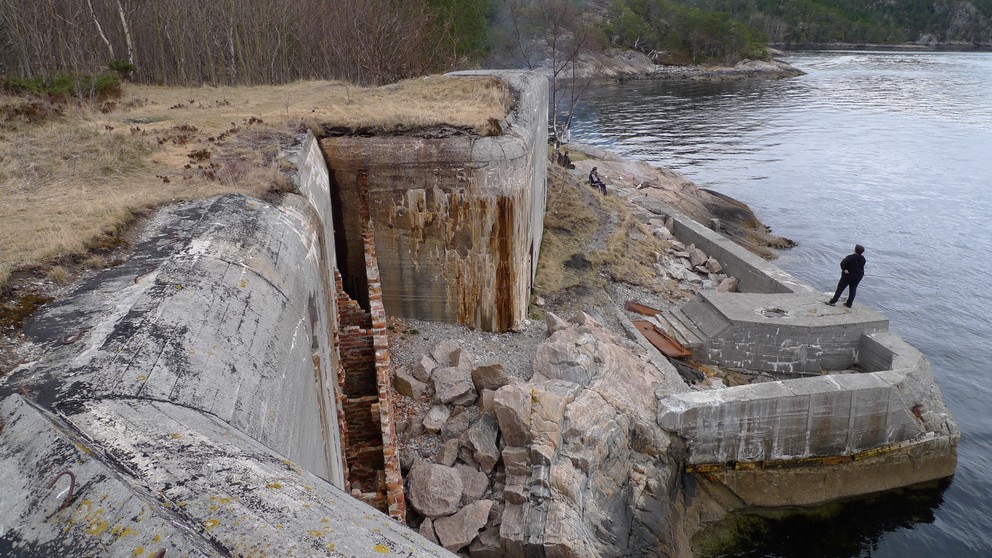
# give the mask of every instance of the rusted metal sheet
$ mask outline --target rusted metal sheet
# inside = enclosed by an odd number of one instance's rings
[[[683,346],[673,338],[650,322],[646,321],[635,321],[634,325],[651,344],[668,357],[677,359],[686,358],[692,355],[691,351]]]
[[[629,311],[648,316],[654,316],[659,314],[663,311],[653,308],[631,301],[627,301],[625,304],[625,309]]]

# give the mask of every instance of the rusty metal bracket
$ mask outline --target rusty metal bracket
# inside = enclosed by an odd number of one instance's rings
[[[70,470],[66,469],[57,474],[50,482],[47,487],[50,491],[52,489],[60,477],[67,475],[70,477],[70,485],[68,491],[68,493],[61,504],[58,509],[60,511],[68,506],[72,499],[74,494],[74,490],[76,483],[76,478],[74,473]]]

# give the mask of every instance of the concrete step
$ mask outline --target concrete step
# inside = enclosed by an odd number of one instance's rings
[[[674,337],[678,342],[691,349],[697,348],[702,346],[702,334],[683,312],[678,309],[668,310],[653,318],[661,328]]]

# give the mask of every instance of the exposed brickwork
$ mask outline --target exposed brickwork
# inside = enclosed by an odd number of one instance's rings
[[[349,483],[353,496],[382,510],[401,522],[405,521],[406,509],[393,415],[391,393],[392,366],[388,348],[385,311],[382,302],[381,286],[375,252],[373,228],[369,218],[367,186],[362,180],[359,185],[360,215],[370,311],[365,310],[345,291],[341,274],[335,269],[335,292],[339,321],[337,338],[343,371],[340,382],[343,395],[341,416]]]

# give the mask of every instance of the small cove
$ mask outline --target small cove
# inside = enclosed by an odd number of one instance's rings
[[[950,483],[882,495],[818,510],[814,514],[748,518],[728,530],[735,542],[713,555],[736,556],[986,556],[992,554],[992,514],[985,505],[992,483],[986,473],[992,461],[992,419],[987,412],[992,385],[986,366],[992,359],[992,299],[984,289],[992,275],[992,238],[984,222],[992,209],[992,104],[986,92],[992,80],[992,53],[821,52],[792,54],[787,60],[808,75],[787,80],[717,83],[646,80],[598,86],[584,100],[573,127],[572,139],[683,172],[698,184],[746,201],[775,232],[797,241],[800,246],[782,253],[777,265],[824,291],[834,289],[839,261],[857,242],[867,246],[867,274],[857,300],[890,317],[892,330],[928,355],[946,402],[963,432],[957,473]]]

